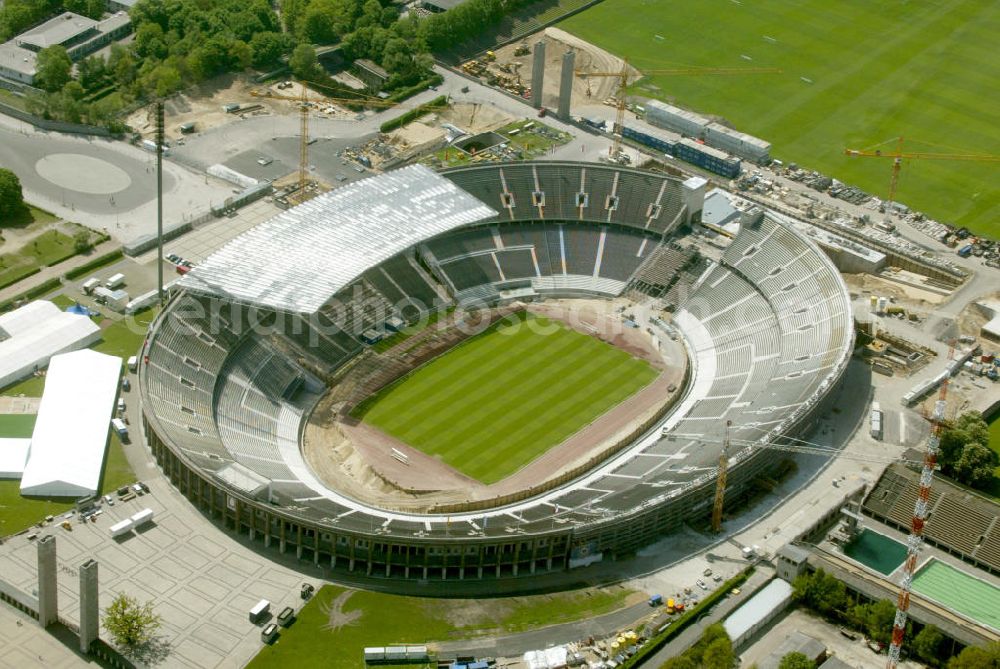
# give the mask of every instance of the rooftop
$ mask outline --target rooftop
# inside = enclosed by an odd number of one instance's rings
[[[724,626],[730,638],[735,640],[740,639],[757,624],[766,618],[770,612],[783,605],[792,595],[792,586],[786,581],[776,578],[758,592],[728,617],[724,620]]]
[[[431,237],[496,215],[495,211],[423,165],[414,165],[349,184],[281,213],[230,241],[181,279],[180,287],[288,312],[313,313],[366,270]]]
[[[39,50],[50,46],[64,44],[80,35],[96,28],[99,23],[95,20],[70,12],[65,12],[51,19],[29,31],[22,34],[15,39],[17,43],[36,47]]]

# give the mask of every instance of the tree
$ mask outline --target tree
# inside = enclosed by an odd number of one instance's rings
[[[735,655],[733,651],[732,644],[728,637],[717,638],[707,645],[702,656],[702,667],[705,669],[731,669],[734,663]]]
[[[0,168],[0,224],[4,223],[11,217],[24,208],[22,188],[19,179],[15,173],[10,170],[4,168]]]
[[[135,649],[152,640],[161,625],[161,617],[153,612],[153,606],[151,600],[141,605],[136,599],[120,592],[105,611],[103,626],[111,635],[117,645],[125,649]]]
[[[85,230],[80,230],[74,234],[73,238],[74,242],[74,249],[78,254],[86,252],[92,248],[92,244],[90,240],[90,233]]]
[[[59,91],[71,78],[72,63],[65,48],[59,44],[42,49],[37,56],[35,82],[42,89],[51,92]]]
[[[968,646],[959,655],[951,659],[947,666],[950,669],[1000,669],[1000,642],[994,642],[985,647]]]
[[[939,629],[933,625],[927,625],[914,637],[911,646],[911,650],[916,657],[925,663],[933,667],[939,666],[940,662],[939,653],[941,644],[944,638]]]
[[[793,595],[796,600],[825,615],[842,612],[847,601],[846,588],[844,584],[821,569],[811,574],[803,574],[796,578],[793,584]]]
[[[804,654],[798,651],[794,651],[783,656],[778,666],[778,669],[816,669],[816,664]]]
[[[659,667],[661,669],[698,669],[698,665],[690,659],[682,655],[669,659]]]
[[[987,446],[979,442],[971,441],[965,445],[958,460],[951,467],[954,477],[961,482],[974,487],[981,488],[990,484],[994,476],[994,471],[1000,458],[997,454]]]
[[[289,36],[274,32],[262,32],[254,35],[250,41],[251,63],[255,68],[265,68],[277,64],[281,57],[290,51],[293,42]]]
[[[79,82],[85,90],[90,91],[96,90],[105,83],[108,73],[107,63],[102,56],[96,55],[81,60],[77,65],[78,77]]]
[[[289,60],[289,65],[293,73],[298,79],[309,80],[315,77],[318,70],[318,62],[315,50],[313,47],[307,44],[299,44],[293,51]]]
[[[896,605],[892,602],[888,600],[879,600],[870,605],[866,622],[865,627],[868,636],[873,640],[886,645],[890,644],[896,611]]]
[[[946,470],[960,458],[962,451],[967,444],[973,442],[985,445],[989,444],[989,427],[983,418],[981,413],[973,411],[962,414],[946,429],[942,432],[940,442],[940,455],[939,459],[942,465]]]

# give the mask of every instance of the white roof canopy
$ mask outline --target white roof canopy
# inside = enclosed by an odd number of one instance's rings
[[[29,450],[31,438],[0,438],[0,479],[16,479],[22,477]]]
[[[415,165],[343,186],[284,212],[233,239],[182,278],[178,285],[200,292],[225,296],[231,299],[286,311],[312,313],[366,270],[428,238],[496,215],[496,212],[425,166]]]
[[[31,442],[28,458],[21,481],[20,494],[59,497],[79,497],[97,493],[121,371],[121,359],[89,350],[83,350],[55,356],[51,360]]]
[[[47,365],[52,355],[88,346],[100,338],[100,328],[87,316],[64,312],[49,301],[34,301],[6,314],[0,315],[0,369],[0,386],[6,386]]]

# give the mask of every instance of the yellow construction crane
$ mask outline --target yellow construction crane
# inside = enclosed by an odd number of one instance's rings
[[[877,148],[867,150],[849,149],[844,150],[844,154],[852,157],[893,158],[892,171],[887,202],[887,210],[895,201],[900,170],[904,159],[926,159],[968,161],[1000,162],[1000,156],[980,154],[919,152],[903,152],[903,137],[897,137],[896,142],[896,150],[887,152]]]
[[[299,186],[299,198],[304,198],[307,184],[308,166],[309,126],[309,108],[312,103],[349,103],[382,106],[392,106],[392,103],[385,103],[381,100],[367,98],[347,99],[349,98],[310,97],[307,83],[314,85],[321,86],[312,82],[299,82],[301,89],[300,95],[285,95],[277,93],[269,89],[259,90],[255,89],[250,91],[251,96],[256,97],[297,102],[300,110],[300,143]]]
[[[356,98],[339,98],[323,96],[310,97],[307,85],[325,88],[324,84],[308,81],[300,81],[301,91],[299,95],[285,95],[277,93],[269,89],[260,90],[254,89],[249,93],[255,97],[289,101],[298,103],[300,112],[300,143],[299,186],[299,197],[304,199],[307,183],[308,168],[309,124],[309,110],[311,105],[315,103],[330,104],[351,104],[385,108],[397,106],[395,102],[364,96]]]
[[[620,151],[626,106],[626,92],[632,75],[626,58],[620,71],[610,72],[576,70],[575,74],[582,79],[593,76],[602,77],[613,77],[619,80],[616,96],[617,102],[617,110],[615,123],[612,130],[613,142],[609,156],[616,157]],[[783,72],[780,68],[764,67],[732,68],[728,67],[705,68],[699,67],[685,67],[683,68],[657,69],[646,70],[640,73],[639,77],[648,75],[665,76],[729,75],[768,74],[775,74]]]

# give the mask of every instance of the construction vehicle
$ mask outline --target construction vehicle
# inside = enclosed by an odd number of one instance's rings
[[[580,78],[597,77],[613,77],[618,79],[618,86],[613,105],[617,111],[615,122],[612,129],[613,143],[608,155],[613,158],[619,155],[621,149],[622,135],[626,105],[627,88],[630,84],[629,80],[632,75],[627,58],[623,63],[621,71],[609,72],[576,70],[575,74]],[[653,69],[642,72],[641,76],[651,75],[664,76],[732,75],[765,74],[775,74],[783,72],[778,68],[761,67],[753,68],[689,68]],[[590,97],[589,81],[586,96]],[[609,103],[610,98],[604,102]]]
[[[899,177],[903,159],[919,159],[994,162],[1000,162],[1000,156],[983,154],[916,152],[903,152],[903,140],[902,136],[889,140],[869,149],[862,150],[856,149],[844,149],[844,154],[853,157],[878,158],[889,158],[893,160],[891,176],[885,210],[890,212],[896,200]],[[879,147],[891,141],[896,141],[896,151],[884,152]]]

